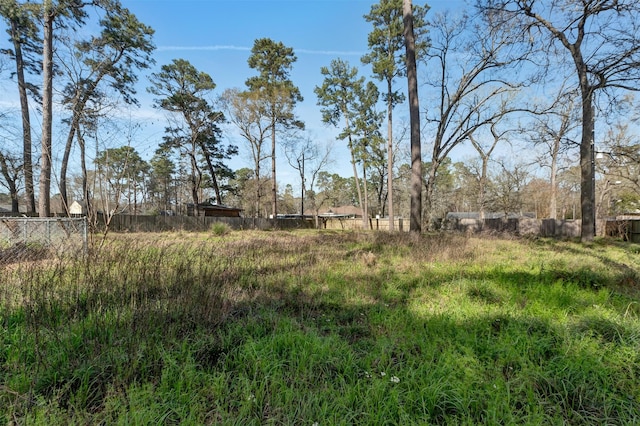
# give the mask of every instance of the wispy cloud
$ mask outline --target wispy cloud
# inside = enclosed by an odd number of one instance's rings
[[[298,53],[315,55],[338,56],[361,56],[365,54],[365,52],[351,51],[347,51],[325,50],[319,50],[299,49],[295,49],[295,52]]]
[[[230,45],[206,45],[202,46],[159,46],[157,50],[160,51],[221,51],[225,50],[230,51],[250,51],[251,47]],[[336,56],[362,56],[366,52],[352,51],[326,50],[298,49],[294,49],[295,53],[313,55]]]
[[[157,50],[162,51],[215,51],[226,50],[245,51],[249,51],[252,49],[248,47],[229,45],[210,45],[208,46],[159,46]]]

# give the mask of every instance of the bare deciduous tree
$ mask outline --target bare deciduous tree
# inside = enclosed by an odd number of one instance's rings
[[[557,220],[558,202],[558,175],[563,167],[563,158],[580,144],[571,138],[579,124],[578,111],[574,102],[575,93],[560,90],[557,97],[546,113],[534,117],[533,125],[525,130],[526,136],[534,145],[542,150],[536,162],[542,166],[549,168],[549,183],[550,187],[549,208],[549,218]]]
[[[637,0],[478,0],[479,8],[504,16],[501,25],[508,21],[530,34],[536,31],[547,36],[541,41],[549,52],[558,46],[566,52],[575,69],[576,84],[579,88],[582,122],[582,133],[580,145],[582,232],[582,241],[591,241],[595,235],[594,107],[596,93],[604,91],[615,99],[620,90],[640,90],[637,83],[640,78],[640,5]]]
[[[512,50],[512,45],[521,38],[522,34],[506,30],[499,32],[492,30],[492,15],[486,14],[473,18],[465,14],[453,18],[445,13],[436,15],[430,23],[432,43],[427,59],[433,70],[426,82],[438,92],[433,108],[428,111],[426,117],[434,132],[429,170],[426,175],[426,198],[425,219],[430,220],[436,177],[439,168],[455,147],[467,140],[482,127],[493,124],[506,115],[520,111],[525,111],[526,107],[512,103],[514,92],[528,83],[524,73],[519,81],[514,79],[527,57],[527,51]]]
[[[2,123],[0,127],[1,132],[0,135],[0,187],[7,188],[11,202],[11,210],[14,214],[19,212],[19,199],[20,181],[24,172],[24,162],[19,150],[14,146],[12,150],[12,144],[9,139],[16,139],[14,130]],[[0,113],[0,121],[4,123],[7,113]]]
[[[313,196],[315,193],[313,190],[315,182],[319,173],[326,168],[331,161],[330,156],[333,144],[329,143],[323,146],[320,145],[309,136],[300,139],[295,138],[285,145],[285,156],[290,166],[299,173],[301,184],[301,195],[300,214],[304,216],[305,206],[305,197],[307,194],[307,182],[309,183],[308,187],[311,191],[312,196],[308,208],[314,211],[317,216],[317,211]]]
[[[492,177],[489,192],[489,200],[492,210],[501,212],[506,216],[511,213],[523,213],[522,209],[524,205],[523,193],[527,185],[530,178],[530,174],[526,165],[520,163],[511,166],[502,160],[499,164],[501,170]]]
[[[597,168],[602,177],[597,183],[601,186],[599,188],[600,199],[598,204],[601,210],[608,210],[602,208],[605,197],[611,198],[612,193],[617,194],[615,209],[622,213],[637,210],[640,206],[640,144],[633,135],[627,123],[615,123],[607,132],[604,138],[602,151],[598,151],[596,156]]]
[[[236,89],[226,89],[221,96],[221,103],[229,122],[233,124],[237,129],[241,138],[246,141],[253,164],[253,170],[255,186],[255,215],[260,216],[262,200],[264,193],[263,185],[259,184],[262,177],[262,164],[271,154],[267,151],[266,142],[272,130],[272,124],[269,117],[262,112],[267,108],[267,99],[262,98],[259,93],[248,91],[242,92]]]
[[[477,200],[480,220],[484,220],[485,216],[487,183],[488,177],[488,165],[492,155],[499,143],[505,141],[506,137],[514,129],[498,129],[498,122],[495,122],[490,125],[490,132],[491,136],[487,137],[488,143],[484,142],[472,134],[469,135],[469,140],[474,148],[480,156],[480,167],[478,179],[478,189]]]

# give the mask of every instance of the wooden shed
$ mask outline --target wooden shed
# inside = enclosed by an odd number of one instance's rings
[[[198,216],[213,217],[241,217],[242,209],[207,202],[198,204]],[[196,215],[193,203],[187,205],[187,216],[194,216]]]

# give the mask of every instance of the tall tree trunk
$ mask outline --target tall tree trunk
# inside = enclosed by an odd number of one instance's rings
[[[255,213],[255,217],[261,217],[261,207],[262,191],[262,187],[260,179],[260,168],[259,163],[256,163],[255,175],[256,195]]]
[[[169,210],[170,202],[170,183],[169,178],[165,178],[164,183],[164,193],[163,197],[164,205],[164,210],[167,211]],[[176,211],[177,209],[177,204],[176,206]]]
[[[301,208],[300,210],[301,218],[304,218],[304,208],[305,186],[305,157],[304,152],[303,150],[301,157],[301,162],[299,159],[298,162],[301,180]]]
[[[408,87],[408,92],[410,112],[411,140],[411,183],[410,230],[412,232],[420,233],[422,228],[422,166],[420,132],[419,103],[418,95],[417,72],[415,50],[415,40],[413,27],[412,0],[403,0],[403,15]]]
[[[198,192],[200,184],[199,171],[196,160],[195,153],[195,147],[193,147],[193,151],[190,153],[191,169],[191,174],[190,178],[191,182],[191,190],[192,200],[194,205],[193,210],[195,217],[199,216],[199,197]]]
[[[549,207],[550,211],[549,219],[557,219],[557,201],[558,187],[557,178],[558,158],[561,139],[556,136],[552,150],[550,181],[551,190]]]
[[[481,158],[482,163],[481,166],[481,174],[479,182],[478,204],[479,210],[479,219],[484,222],[485,216],[486,192],[487,173],[488,163],[488,156],[484,155]]]
[[[583,118],[582,129],[582,137],[580,145],[581,192],[581,205],[582,219],[581,240],[584,242],[592,241],[596,234],[595,201],[595,177],[594,128],[593,93],[591,88],[587,88],[582,95],[582,114]]]
[[[362,192],[360,185],[357,169],[356,161],[352,146],[351,136],[349,134],[349,143],[348,143],[350,151],[351,156],[351,160],[354,176],[355,183],[357,191],[359,203],[362,211],[363,219],[366,215],[365,205],[363,201]]]
[[[17,189],[15,182],[11,182],[10,184],[9,182],[9,187],[11,202],[11,209],[12,213],[19,213],[19,197]]]
[[[363,220],[363,229],[369,229],[369,222],[368,199],[368,190],[366,172],[366,163],[367,162],[363,161],[363,183],[364,197]]]
[[[425,204],[424,219],[428,229],[431,221],[431,214],[433,207],[433,201],[435,190],[435,182],[437,173],[440,163],[434,160],[432,162],[428,172],[428,174],[425,185]],[[439,157],[433,156],[434,159]]]
[[[385,181],[385,176],[382,174],[380,174],[376,192],[377,200],[377,204],[378,212],[383,216],[387,214],[388,212],[386,205],[388,200],[388,192],[386,192]]]
[[[394,223],[393,189],[393,141],[392,118],[393,105],[391,93],[392,93],[392,83],[390,78],[387,82],[388,84],[388,92],[389,96],[388,103],[388,160],[387,169],[388,205],[389,227],[389,231],[394,231],[395,224]]]
[[[126,193],[127,201],[126,212],[127,214],[131,214],[131,204],[132,184],[132,180],[129,174],[128,173],[126,179],[127,183],[127,187],[126,185],[127,191],[127,195]]]
[[[272,211],[273,219],[277,219],[277,193],[276,170],[276,142],[275,121],[275,117],[272,118],[273,122],[271,135],[272,143],[271,158],[272,170],[271,185],[272,199]]]
[[[100,71],[95,80],[86,86],[82,92],[78,86],[74,96],[71,110],[72,114],[72,118],[61,164],[60,177],[59,184],[61,197],[64,208],[68,211],[67,174],[69,160],[74,138],[80,131],[80,120],[91,94],[95,93],[96,88],[106,73]]]
[[[362,192],[360,186],[358,174],[357,169],[356,160],[354,152],[349,118],[347,113],[344,111],[345,122],[347,131],[349,132],[348,137],[348,146],[350,153],[351,157],[351,161],[353,170],[355,183],[357,191],[359,204],[362,210],[363,222],[367,212],[366,211],[365,205],[363,201]]]
[[[72,146],[78,127],[78,121],[75,112],[71,123],[64,150],[61,165],[59,186],[62,204],[68,214],[68,207],[67,180],[66,178],[69,159]]]
[[[255,211],[253,216],[254,218],[261,217],[261,207],[262,191],[260,179],[261,168],[260,163],[262,151],[261,149],[261,145],[252,145],[252,153],[253,157],[254,165],[254,173],[255,195],[255,200],[253,200],[255,208]],[[255,151],[253,148],[255,146]]]
[[[579,80],[579,84],[582,104],[582,132],[580,146],[581,194],[581,215],[582,219],[581,234],[581,241],[588,242],[594,239],[596,232],[595,203],[595,167],[594,138],[594,121],[593,98],[594,87],[589,83],[588,76],[588,70],[581,53],[579,45],[573,45],[563,42],[570,52],[574,62]]]
[[[27,213],[36,213],[35,194],[33,172],[32,147],[32,139],[28,98],[25,78],[24,73],[24,63],[17,22],[11,20],[11,37],[13,41],[16,66],[16,74],[18,82],[18,88],[20,100],[23,136],[23,167],[25,186],[26,209]]]
[[[222,200],[220,190],[217,181],[215,170],[211,161],[210,155],[203,145],[201,148],[207,164],[209,171],[211,175],[212,183],[216,198],[216,204],[222,204]]]
[[[52,9],[51,0],[45,0],[44,7],[43,53],[43,89],[42,112],[41,168],[39,182],[39,217],[49,217],[51,213],[50,199],[51,179],[52,157],[52,98],[53,62],[53,23],[55,15]]]
[[[78,127],[77,135],[80,152],[80,156],[82,179],[82,200],[84,203],[87,215],[91,217],[92,207],[90,200],[90,194],[88,184],[88,176],[86,164],[86,147],[83,135]]]
[[[7,176],[5,176],[7,184],[9,191],[11,202],[11,213],[19,213],[19,196],[16,181],[17,180],[11,179]]]
[[[363,222],[367,213],[366,211],[365,200],[363,203],[362,191],[361,191],[359,179],[357,169],[357,164],[354,152],[353,143],[351,133],[350,122],[349,117],[347,111],[342,111],[345,119],[345,124],[348,134],[348,146],[350,153],[351,157],[351,161],[353,170],[355,183],[357,191],[359,204],[362,210]]]
[[[134,180],[133,184],[133,188],[134,208],[134,216],[137,216],[138,211],[137,190],[138,185],[137,184],[137,180]]]

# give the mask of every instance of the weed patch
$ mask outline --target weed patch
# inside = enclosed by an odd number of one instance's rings
[[[4,281],[0,291],[0,421],[30,424],[316,424],[635,424],[640,417],[640,306],[636,291],[640,257],[630,246],[598,240],[597,246],[582,246],[573,242],[484,239],[445,234],[419,235],[310,231],[231,232],[214,230],[203,234],[111,235],[101,247],[92,248],[87,258],[21,262],[0,266]]]

